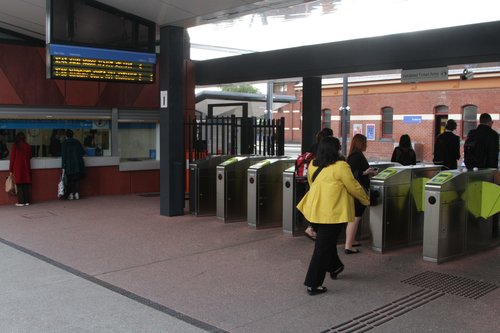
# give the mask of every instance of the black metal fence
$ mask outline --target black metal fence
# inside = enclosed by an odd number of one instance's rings
[[[186,147],[188,151],[188,158],[190,162],[211,155],[244,155],[248,154],[266,156],[280,156],[284,155],[284,118],[270,120],[251,117],[235,117],[235,115],[227,117],[218,117],[194,118],[188,119],[185,123],[185,131],[189,140]]]

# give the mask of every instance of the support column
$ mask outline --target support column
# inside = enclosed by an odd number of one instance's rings
[[[343,156],[347,157],[347,139],[350,128],[349,128],[350,108],[348,105],[348,76],[344,74],[343,79],[343,102],[341,108],[340,107],[341,113],[341,118],[342,140],[342,152]]]
[[[112,108],[111,117],[111,156],[119,156],[118,150],[119,144],[118,140],[119,136],[118,131],[118,109],[116,108]]]
[[[271,120],[273,119],[273,115],[272,113],[273,109],[274,89],[274,81],[268,81],[267,84],[267,88],[266,107],[267,113],[266,115],[267,119]]]
[[[321,86],[321,77],[305,77],[303,80],[303,94],[302,117],[302,146],[301,151],[304,152],[308,150],[316,141],[316,135],[321,129],[321,99],[322,95]]]
[[[184,139],[185,60],[189,58],[189,39],[186,29],[172,26],[167,26],[160,29],[160,52],[159,56],[160,92],[167,92],[167,106],[163,105],[160,110],[160,186],[160,214],[168,216],[184,215],[185,182],[184,169]]]

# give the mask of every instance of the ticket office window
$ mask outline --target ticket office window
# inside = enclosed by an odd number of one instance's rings
[[[9,153],[4,159],[10,158],[10,151],[16,135],[20,132],[25,133],[27,143],[31,145],[32,149],[32,155],[34,158],[49,157],[60,157],[61,153],[61,145],[66,137],[66,130],[70,129],[74,132],[74,137],[82,143],[88,156],[111,156],[111,135],[108,121],[94,121],[90,120],[86,121],[60,120],[49,121],[41,120],[0,120],[0,140],[7,146]]]
[[[31,145],[33,158],[61,157],[61,145],[66,137],[66,129],[72,129],[75,138],[81,142],[84,147],[87,156],[112,156],[111,143],[112,137],[110,121],[104,120],[56,120],[52,121],[38,120],[0,120],[0,144],[4,144],[9,152],[2,158],[7,161],[10,157],[11,147],[18,132],[25,132],[27,143]],[[118,123],[118,152],[113,152],[113,156],[118,156],[123,160],[131,161],[156,160],[157,156],[158,132],[156,123],[126,123]]]
[[[118,150],[118,155],[122,161],[133,161],[152,160],[156,160],[157,152],[156,146],[157,138],[157,128],[156,123],[118,123],[118,139],[119,145]]]

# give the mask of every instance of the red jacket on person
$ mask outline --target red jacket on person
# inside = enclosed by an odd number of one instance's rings
[[[32,183],[31,170],[30,159],[31,161],[32,153],[31,146],[25,142],[20,142],[19,147],[15,144],[13,144],[11,150],[9,171],[13,173],[16,184],[28,184]]]

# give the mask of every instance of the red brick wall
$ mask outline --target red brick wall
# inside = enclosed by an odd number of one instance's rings
[[[62,80],[46,80],[45,48],[5,44],[0,44],[0,105],[44,106],[42,107],[59,106],[102,107],[110,107],[159,108],[159,93],[158,76],[155,84],[144,84],[93,82]]]
[[[104,195],[113,195],[156,192],[160,192],[159,183],[160,178],[159,170],[134,171],[120,172],[117,166],[110,166],[106,167],[94,167],[86,168],[86,176],[81,182],[81,197]],[[60,169],[37,169],[32,171],[33,182],[32,185],[32,202],[35,203],[44,201],[57,200],[57,185],[59,181],[60,173]],[[17,202],[17,197],[10,195],[5,192],[5,181],[8,171],[0,172],[0,205],[13,204]]]
[[[368,142],[367,157],[373,160],[390,160],[394,145],[402,134],[409,134],[413,142],[423,144],[423,160],[427,162],[432,161],[433,153],[435,118],[434,111],[437,106],[442,105],[448,106],[448,117],[456,119],[461,119],[462,113],[462,108],[466,105],[472,104],[478,107],[478,115],[484,112],[488,112],[497,118],[500,112],[500,78],[476,78],[470,81],[451,80],[446,82],[410,84],[391,84],[365,85],[359,84],[350,86],[348,102],[351,112],[350,137],[352,137],[352,124],[363,124],[363,134],[366,134],[366,124],[375,124],[376,132],[376,140]],[[339,108],[342,104],[342,87],[337,85],[332,87],[324,87],[322,93],[322,108],[328,108],[332,110],[332,128],[336,136],[341,136],[341,123],[339,119]],[[392,107],[394,111],[393,132],[392,139],[381,139],[381,111],[383,107]],[[405,124],[402,119],[403,115],[422,115],[422,120],[421,124]],[[378,120],[355,120],[360,116],[377,116]],[[294,142],[301,142],[301,131],[293,131],[294,137]],[[462,136],[462,121],[459,120],[456,134]],[[500,121],[496,121],[493,128],[500,131]],[[284,126],[289,127],[288,118]],[[301,94],[297,94],[300,101]],[[287,142],[291,141],[287,135]]]

